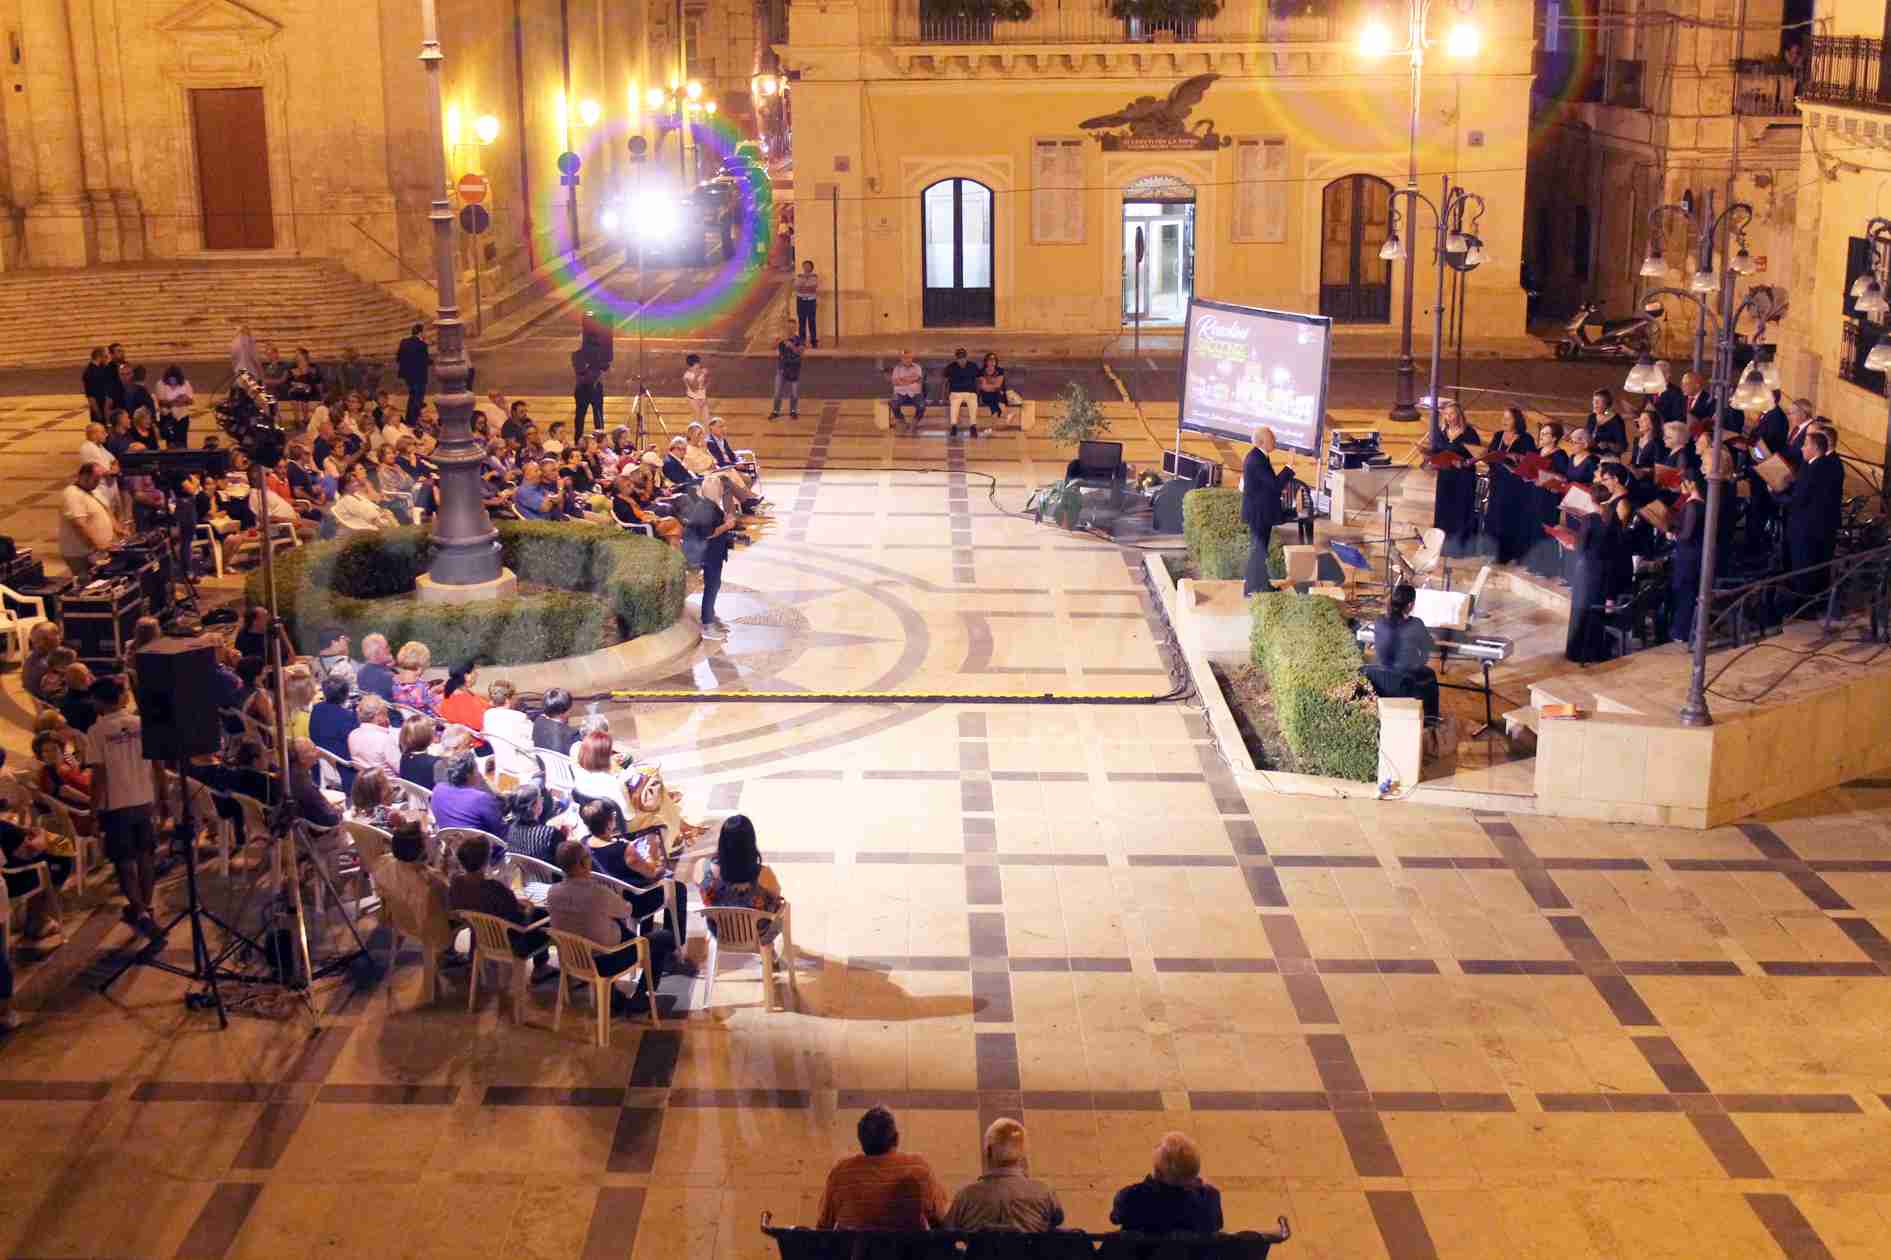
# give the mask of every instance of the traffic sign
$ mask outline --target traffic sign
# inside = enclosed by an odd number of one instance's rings
[[[557,168],[563,176],[576,176],[581,166],[581,158],[575,152],[564,151],[556,159]]]
[[[484,201],[489,191],[489,183],[484,175],[470,172],[462,175],[456,186],[457,193],[463,205],[476,205]]]
[[[628,149],[632,160],[643,160],[647,151],[647,142],[641,135],[631,137],[628,142]]]
[[[478,235],[484,233],[490,226],[491,221],[489,212],[482,206],[476,203],[463,206],[459,214],[459,221],[463,231],[470,235]]]

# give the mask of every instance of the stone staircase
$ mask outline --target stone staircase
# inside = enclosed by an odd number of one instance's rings
[[[147,365],[155,376],[166,362],[226,360],[237,324],[247,322],[259,342],[272,342],[284,357],[305,346],[317,360],[332,359],[350,345],[366,357],[390,360],[396,345],[423,313],[332,261],[318,258],[167,261],[66,271],[23,271],[0,274],[0,367],[70,367],[76,375],[93,346],[122,341],[132,361]]]

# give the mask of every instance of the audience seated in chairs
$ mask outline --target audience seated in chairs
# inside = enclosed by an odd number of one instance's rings
[[[522,927],[543,923],[542,916],[531,916],[502,878],[505,852],[483,836],[469,836],[460,842],[455,854],[461,869],[449,882],[447,902],[449,911],[467,911],[488,914]],[[550,937],[543,929],[511,937],[516,957],[533,959],[535,966],[531,982],[536,983],[553,974],[548,961]]]
[[[42,688],[49,671],[51,656],[60,647],[61,631],[57,622],[43,621],[33,625],[28,635],[27,648],[22,665],[22,683],[29,696],[44,703],[50,700]]]
[[[554,686],[545,692],[543,700],[543,713],[532,722],[532,745],[536,748],[570,756],[579,739],[579,733],[566,719],[572,707],[572,698],[568,690]]]
[[[356,708],[358,724],[348,737],[347,751],[358,773],[365,768],[381,768],[391,775],[399,775],[401,758],[399,733],[391,726],[388,703],[372,693],[361,696]]]
[[[344,761],[350,760],[349,741],[360,720],[356,712],[349,704],[351,689],[347,680],[332,674],[322,682],[322,699],[311,707],[308,723],[308,738],[318,747]]]
[[[312,827],[322,830],[333,829],[341,823],[341,816],[318,785],[315,775],[319,756],[311,740],[295,740],[290,743],[290,792],[301,818]]]
[[[601,976],[613,977],[629,969],[638,959],[634,941],[642,925],[633,904],[593,877],[591,852],[583,841],[565,840],[556,849],[557,864],[565,877],[546,892],[546,905],[553,929],[579,936],[598,947],[593,959]],[[648,933],[652,974],[640,975],[634,996],[625,1000],[613,990],[613,1006],[619,1013],[642,1014],[649,1012],[654,982],[661,980],[676,950],[672,933],[659,928]]]
[[[408,820],[405,794],[398,788],[393,775],[381,768],[374,768],[359,773],[350,792],[346,816],[349,821],[365,823],[381,830],[391,832]]]
[[[817,1229],[921,1230],[943,1226],[948,1208],[946,1195],[925,1158],[899,1151],[899,1132],[893,1113],[881,1105],[867,1109],[856,1125],[861,1154],[840,1159],[828,1173],[819,1207]]]
[[[628,820],[632,812],[627,789],[614,764],[614,749],[607,721],[594,715],[584,721],[582,738],[573,753],[575,793],[585,798],[607,801],[617,809],[621,819]]]
[[[529,749],[533,747],[533,719],[519,708],[517,688],[509,680],[499,679],[490,684],[488,691],[489,706],[483,716],[481,729],[516,748]]]
[[[746,815],[736,814],[724,819],[719,832],[716,855],[706,863],[699,884],[703,905],[707,907],[731,907],[777,914],[784,903],[779,882],[773,870],[761,862],[754,825]],[[760,925],[758,934],[759,944],[770,945],[780,933],[780,921],[771,919]]]
[[[377,695],[386,700],[393,701],[394,661],[385,635],[374,633],[363,637],[361,648],[363,661],[356,673],[356,684],[361,691]]]
[[[460,750],[444,757],[439,768],[444,773],[444,782],[438,782],[432,791],[431,809],[436,829],[466,828],[484,831],[494,836],[502,836],[508,828],[499,799],[480,773],[475,755],[471,750]]]
[[[554,799],[536,780],[514,788],[505,799],[508,828],[503,834],[509,851],[539,861],[554,862],[560,844],[569,838],[569,825],[565,823],[554,824],[550,820],[560,812]]]
[[[475,663],[465,662],[449,672],[436,712],[438,717],[444,721],[461,725],[473,732],[483,731],[485,715],[490,706],[488,701],[476,692],[477,674]]]
[[[418,641],[407,641],[396,654],[392,701],[400,706],[433,716],[438,714],[438,701],[432,686],[422,676],[432,663],[431,653],[427,645]]]
[[[944,1228],[963,1231],[1004,1230],[1023,1232],[1043,1232],[1060,1228],[1066,1215],[1053,1188],[1029,1175],[1023,1124],[1005,1116],[994,1121],[985,1132],[982,1150],[982,1173],[977,1180],[963,1187],[955,1196],[945,1217]]]
[[[12,869],[45,863],[52,892],[44,896],[35,896],[26,902],[25,917],[21,925],[23,937],[42,950],[49,950],[63,944],[64,939],[57,913],[57,891],[66,884],[74,868],[73,859],[49,850],[43,834],[0,819],[0,864]],[[24,897],[38,889],[38,873],[33,870],[9,870],[5,877],[6,893],[11,898]]]
[[[433,718],[423,715],[409,716],[402,724],[399,733],[400,758],[397,777],[424,788],[431,789],[436,785],[438,757],[430,751],[437,732],[437,724]]]
[[[1110,1221],[1126,1231],[1153,1234],[1215,1234],[1223,1229],[1223,1216],[1219,1189],[1201,1180],[1201,1155],[1193,1141],[1180,1132],[1165,1133],[1154,1150],[1153,1171],[1141,1181],[1121,1188],[1114,1197]]]
[[[390,828],[389,852],[372,865],[369,874],[384,904],[398,904],[404,911],[401,921],[423,925],[422,943],[441,954],[450,954],[456,932],[448,916],[449,884],[447,878],[427,862],[428,850],[427,836],[418,820],[402,819]]]

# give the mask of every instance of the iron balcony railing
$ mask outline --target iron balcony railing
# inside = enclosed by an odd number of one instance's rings
[[[1876,110],[1891,110],[1891,73],[1887,73],[1887,48],[1884,40],[1859,37],[1817,37],[1812,40],[1811,52],[1799,90],[1800,99],[1855,106]]]
[[[1882,529],[1858,523],[1870,507],[1863,499],[1847,503],[1847,523],[1841,541],[1865,546],[1815,566],[1744,582],[1729,577],[1713,594],[1707,628],[1709,647],[1742,647],[1781,632],[1788,621],[1818,618],[1829,633],[1854,617],[1864,639],[1881,643],[1891,636],[1891,546],[1884,545]]]
[[[1788,64],[1779,60],[1743,60],[1734,62],[1733,113],[1740,116],[1777,117],[1795,115],[1796,74]]]
[[[1017,22],[975,15],[941,13],[917,0],[883,0],[882,5],[862,8],[863,33],[893,45],[938,45],[1203,43],[1321,43],[1347,39],[1359,16],[1350,0],[1342,2],[1259,0],[1228,0],[1212,19],[1112,17],[1108,0],[1033,0],[1031,16]]]

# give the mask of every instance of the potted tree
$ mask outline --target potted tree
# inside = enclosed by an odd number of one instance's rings
[[[1033,10],[1027,0],[920,0],[919,13],[922,38],[929,41],[953,43],[988,42],[992,39],[994,24],[1001,21],[1026,21],[1032,16]]]
[[[1216,16],[1222,7],[1218,0],[1110,0],[1109,11],[1113,17],[1124,20],[1129,38],[1163,42],[1179,39],[1193,40],[1200,20]]]
[[[1049,426],[1048,436],[1057,443],[1076,446],[1107,433],[1110,427],[1108,419],[1088,396],[1087,392],[1079,382],[1071,381],[1058,396],[1061,408]]]

